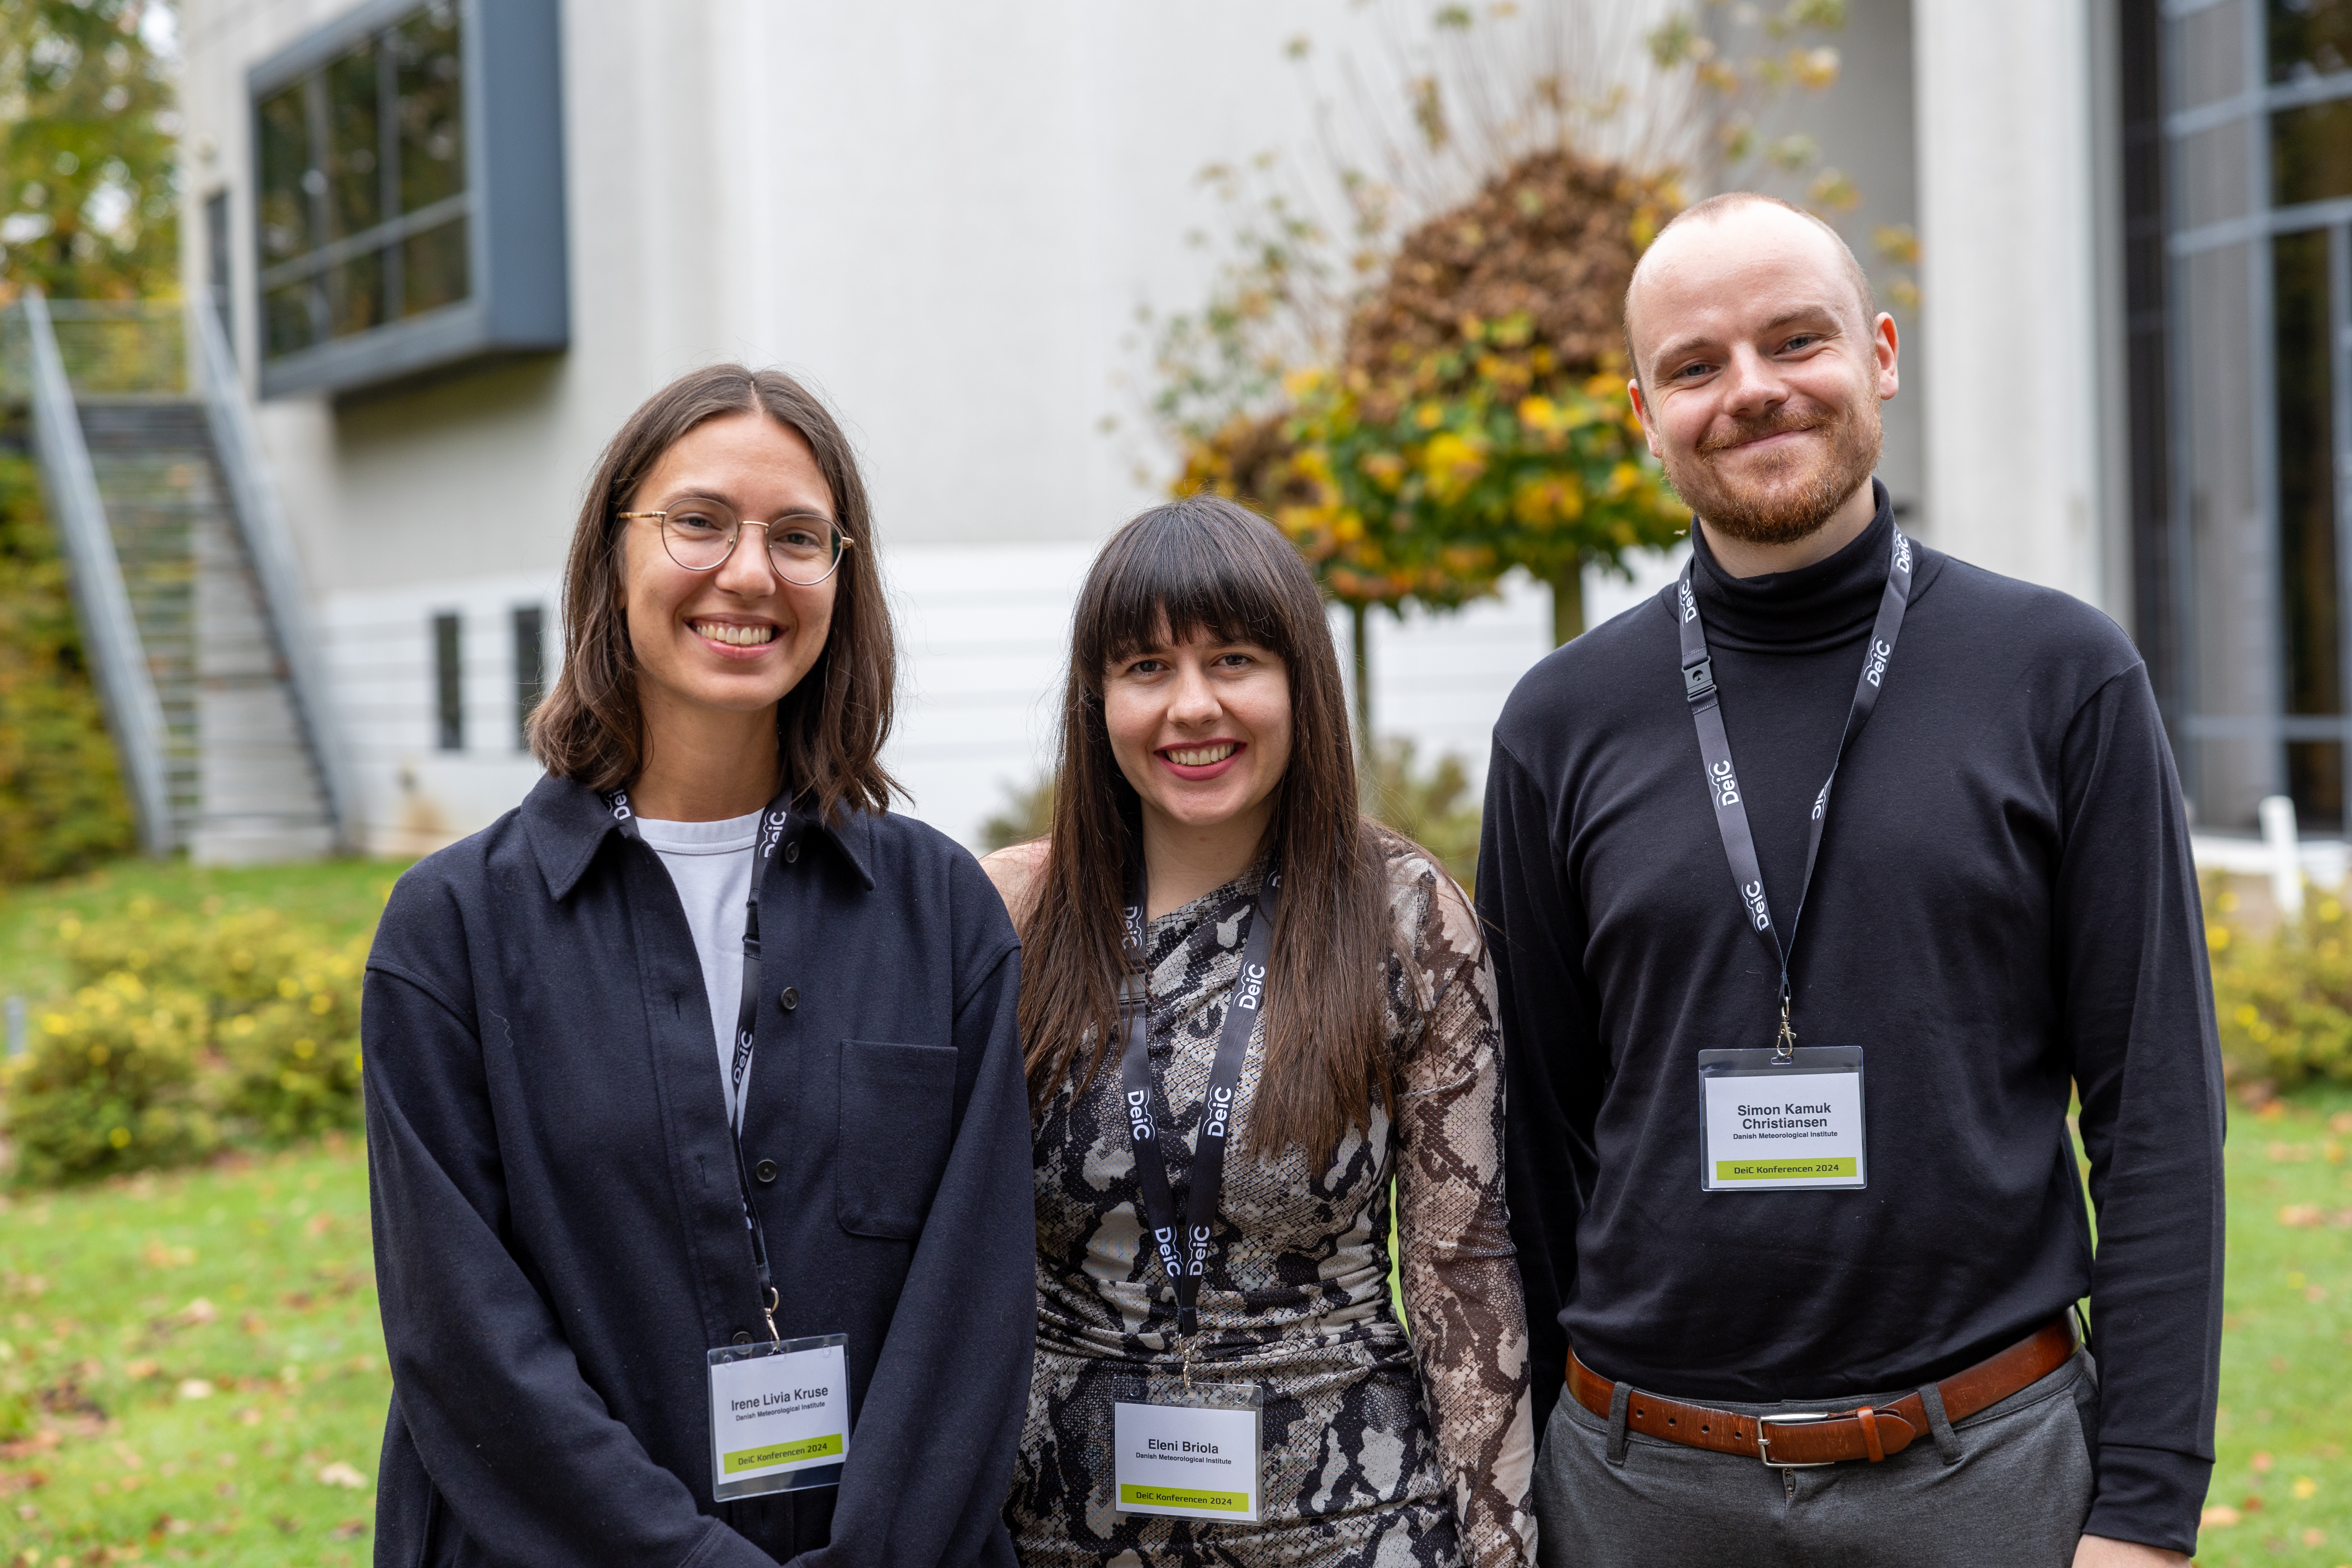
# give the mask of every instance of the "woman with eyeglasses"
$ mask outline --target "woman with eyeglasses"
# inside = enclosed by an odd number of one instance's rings
[[[1040,1312],[1037,1363],[1007,1518],[1025,1565],[1225,1563],[1239,1568],[1516,1568],[1533,1555],[1528,1336],[1503,1199],[1503,1094],[1492,970],[1470,905],[1427,853],[1361,815],[1344,696],[1323,603],[1299,557],[1275,527],[1232,502],[1202,494],[1143,513],[1106,545],[1081,591],[1071,644],[1051,837],[986,860],[1024,937],[1022,1021],[1034,1117]],[[1410,1338],[1390,1300],[1393,1215]]]
[[[364,988],[365,1086],[379,1288],[394,1384],[379,1479],[377,1560],[435,1564],[668,1563],[765,1568],[803,1555],[830,1568],[1012,1563],[999,1509],[1024,1409],[1034,1323],[1026,1108],[1015,1023],[1019,951],[1002,904],[968,853],[886,805],[895,784],[877,760],[891,721],[894,655],[865,491],[848,444],[830,413],[790,377],[726,364],[692,373],[648,399],[606,447],[579,518],[566,570],[563,668],[530,727],[546,777],[514,812],[404,875],[382,920]]]

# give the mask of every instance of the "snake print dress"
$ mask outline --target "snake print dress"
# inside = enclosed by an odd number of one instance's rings
[[[1066,1086],[1045,1109],[1034,1142],[1040,1312],[1035,1373],[1006,1519],[1024,1564],[1219,1564],[1252,1568],[1503,1568],[1533,1561],[1535,1526],[1528,1500],[1533,1448],[1524,1316],[1503,1195],[1503,1091],[1493,976],[1470,910],[1456,886],[1418,851],[1401,844],[1389,858],[1397,940],[1385,987],[1401,1090],[1393,1121],[1376,1107],[1318,1169],[1297,1146],[1268,1161],[1251,1151],[1250,1121],[1265,1050],[1261,1026],[1244,1065],[1215,1237],[1199,1298],[1200,1331],[1190,1349],[1194,1380],[1255,1384],[1264,1398],[1264,1520],[1252,1525],[1116,1512],[1109,1453],[1113,1402],[1141,1399],[1179,1373],[1173,1292],[1144,1236],[1115,1059],[1080,1093]],[[1263,879],[1262,868],[1149,924],[1148,1047],[1169,1118],[1162,1124],[1178,1214],[1183,1212],[1199,1117],[1246,928],[1239,915]],[[1389,1289],[1392,1176],[1409,1339],[1393,1310]]]

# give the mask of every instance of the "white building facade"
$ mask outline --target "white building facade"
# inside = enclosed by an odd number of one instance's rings
[[[1285,54],[1291,37],[1339,38],[1362,23],[1349,2],[842,5],[758,0],[183,0],[188,289],[222,301],[323,638],[367,847],[415,854],[487,824],[536,780],[519,721],[558,657],[558,577],[584,483],[601,446],[639,401],[677,373],[720,359],[785,367],[824,393],[860,446],[905,654],[899,726],[886,760],[916,796],[910,809],[963,840],[1048,763],[1070,600],[1094,549],[1118,522],[1160,497],[1171,463],[1139,431],[1147,351],[1138,309],[1189,310],[1205,296],[1208,261],[1188,237],[1219,223],[1198,171],[1325,136]],[[2181,618],[2147,559],[2173,514],[2139,493],[2127,270],[2126,47],[2162,27],[2152,0],[1855,0],[1841,84],[1806,112],[1867,195],[1849,230],[1916,226],[1927,257],[1883,469],[1915,532],[1968,559],[2075,592],[2130,626]],[[1516,678],[1549,647],[1544,592],[1524,585],[1461,615],[1379,622],[1373,668],[1380,727],[1484,767],[1487,730]],[[1656,561],[1635,585],[1588,584],[1592,619],[1626,606],[1672,568]],[[2156,664],[2169,713],[2186,722],[2177,660]],[[2261,10],[2261,0],[2171,1],[2168,11]]]

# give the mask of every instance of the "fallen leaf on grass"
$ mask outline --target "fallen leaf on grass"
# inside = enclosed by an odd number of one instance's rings
[[[2267,1473],[2273,1467],[2274,1462],[2273,1456],[2266,1451],[2256,1451],[2250,1459],[2250,1467],[2258,1473]]]
[[[215,1391],[215,1386],[210,1381],[200,1378],[190,1378],[180,1382],[176,1392],[182,1400],[198,1400],[211,1397]]]
[[[334,1215],[329,1213],[320,1213],[306,1222],[303,1228],[308,1237],[314,1238],[325,1236],[336,1224]]]
[[[368,1533],[370,1527],[367,1521],[362,1519],[351,1519],[334,1527],[330,1532],[331,1537],[339,1540],[351,1540]]]
[[[157,1375],[161,1369],[159,1362],[151,1358],[141,1358],[126,1363],[123,1369],[125,1375],[135,1381],[147,1379]]]
[[[2200,1527],[2207,1529],[2227,1528],[2239,1524],[2242,1517],[2238,1510],[2225,1505],[2206,1506],[2200,1512]]]
[[[2311,1527],[2305,1530],[2302,1536],[2303,1545],[2315,1547],[2324,1544],[2326,1539],[2325,1531],[2315,1527]]]
[[[2309,1475],[2296,1478],[2291,1489],[2294,1497],[2299,1500],[2306,1500],[2314,1496],[2317,1489],[2317,1480]]]
[[[189,1303],[178,1315],[180,1321],[192,1326],[208,1324],[217,1320],[220,1312],[208,1299],[200,1296],[192,1300]]]
[[[247,1407],[236,1412],[236,1419],[242,1426],[252,1426],[259,1425],[263,1418],[260,1411],[254,1407]]]
[[[2352,1135],[2352,1111],[2343,1111],[2334,1114],[2330,1119],[2328,1124],[2331,1131],[2340,1134]]]
[[[2324,1213],[2320,1205],[2314,1204],[2295,1204],[2283,1206],[2278,1212],[2279,1224],[2291,1227],[2315,1227],[2324,1223]]]
[[[16,1491],[36,1489],[47,1484],[47,1474],[39,1469],[0,1475],[0,1497]]]
[[[2250,1495],[2241,1500],[2240,1509],[2241,1513],[2250,1514],[2262,1511],[2264,1506],[2263,1499],[2258,1495]]]
[[[323,1467],[317,1474],[317,1479],[322,1484],[356,1489],[365,1488],[368,1483],[366,1477],[347,1462],[334,1461]]]

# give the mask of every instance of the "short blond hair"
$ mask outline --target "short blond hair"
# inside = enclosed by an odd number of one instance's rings
[[[1643,253],[1644,259],[1658,239],[1685,223],[1719,218],[1735,210],[1759,205],[1779,207],[1802,218],[1829,237],[1836,247],[1861,308],[1864,327],[1868,331],[1880,312],[1875,294],[1865,271],[1840,231],[1817,215],[1782,198],[1759,192],[1740,190],[1719,193],[1682,210],[1664,225]],[[1631,334],[1631,303],[1633,289],[1641,274],[1642,262],[1638,260],[1629,279],[1621,312],[1629,363],[1637,380],[1642,379],[1643,368]]]

